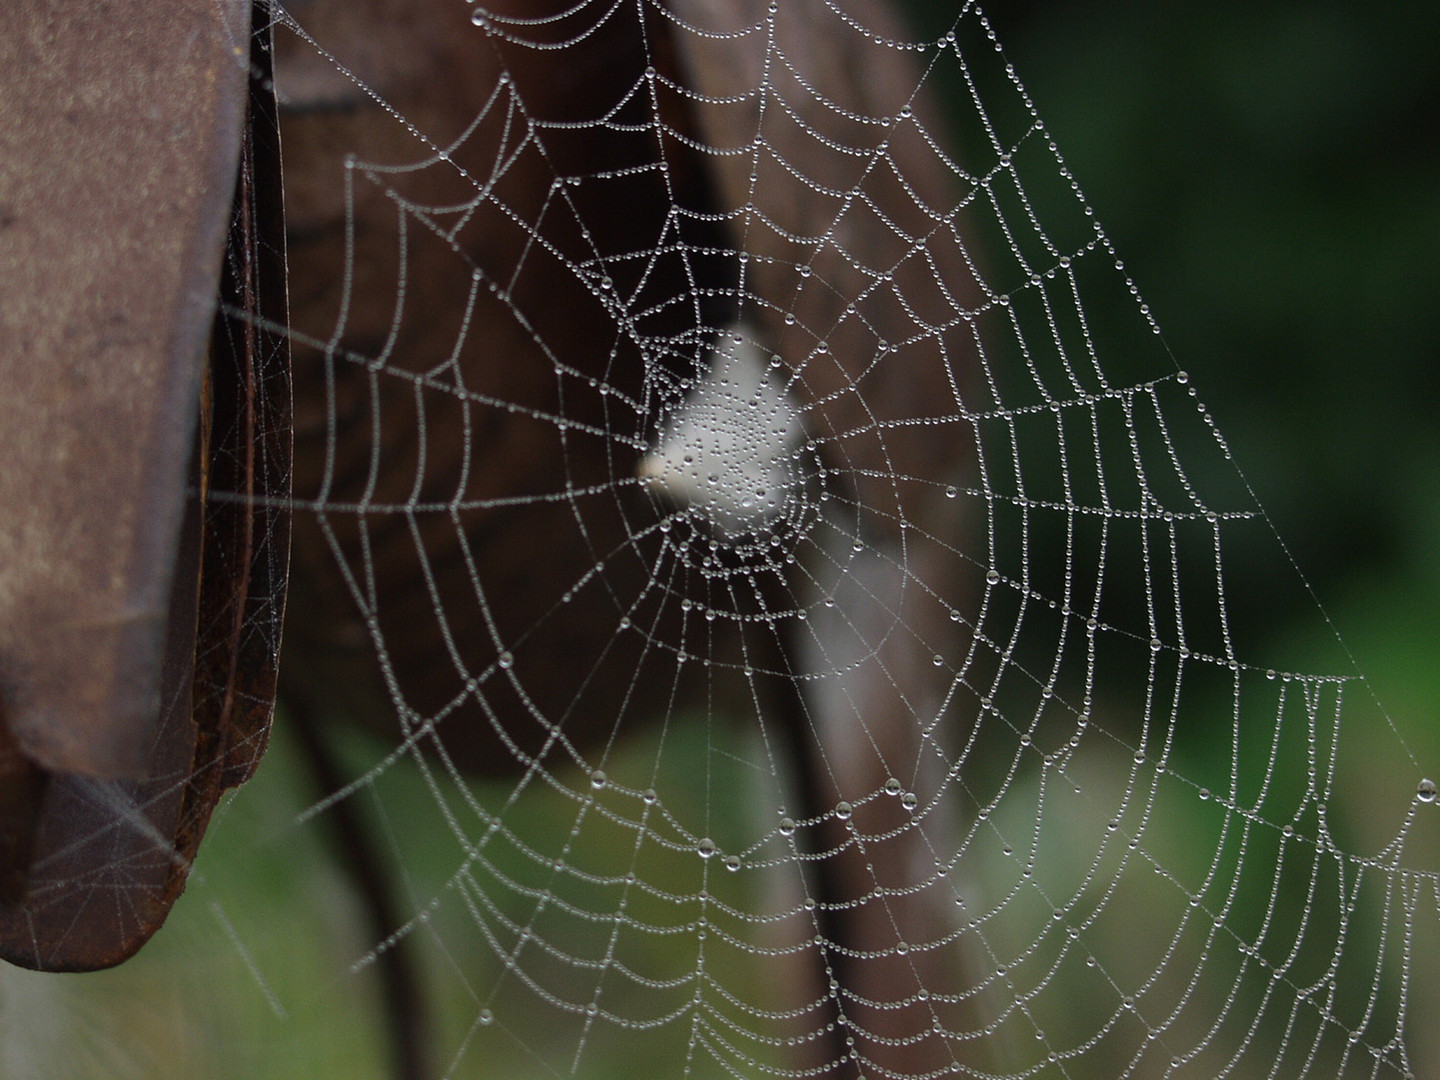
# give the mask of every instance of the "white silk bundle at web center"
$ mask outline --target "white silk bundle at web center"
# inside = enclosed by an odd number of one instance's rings
[[[379,814],[409,907],[385,940],[350,943],[361,972],[394,947],[424,945],[435,996],[434,1071],[448,1077],[1414,1077],[1440,1070],[1440,1050],[1422,1020],[1440,1005],[1440,830],[1433,786],[1396,724],[1367,705],[1345,658],[1277,657],[1262,628],[1231,624],[1225,595],[1229,537],[1269,526],[978,8],[966,3],[939,40],[909,41],[881,4],[825,0],[625,0],[567,8],[304,0],[277,17],[297,387],[296,583],[283,672],[291,698],[379,731],[348,746],[352,782],[283,827],[285,848],[343,799]],[[232,934],[270,1001],[334,989],[282,991],[251,929]]]
[[[765,356],[739,326],[722,332],[701,375],[663,427],[659,443],[641,461],[638,474],[664,496],[700,512],[712,527],[726,536],[763,527],[788,507],[802,479],[796,457],[802,434],[800,406],[770,374],[782,364],[781,358]]]

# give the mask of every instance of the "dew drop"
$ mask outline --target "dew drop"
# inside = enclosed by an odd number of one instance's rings
[[[1434,803],[1440,790],[1434,780],[1427,778],[1421,780],[1417,786],[1416,793],[1418,800],[1425,803]]]
[[[794,820],[788,816],[781,819],[779,825],[779,831],[781,835],[787,837],[794,834],[796,827]]]
[[[987,582],[992,585],[998,584],[1000,580],[1000,575],[997,570],[992,569],[987,572],[986,577]]]
[[[913,811],[917,808],[919,800],[917,795],[913,792],[905,792],[901,798],[901,806],[908,811]]]
[[[837,818],[842,821],[848,820],[851,816],[853,812],[853,807],[848,801],[842,801],[835,807],[835,814]]]
[[[488,1008],[482,1010],[479,1015],[478,1020],[481,1025],[490,1025],[493,1021],[493,1013]]]
[[[658,799],[658,793],[653,789],[646,789],[642,796],[643,801],[648,805],[653,805]]]
[[[508,670],[512,668],[514,663],[513,655],[507,651],[501,653],[498,658],[498,664],[501,669]]]
[[[735,855],[730,855],[725,858],[723,863],[727,871],[736,872],[740,869],[741,863],[739,856]]]
[[[887,795],[894,796],[901,794],[903,787],[898,779],[891,777],[885,782],[883,790]]]
[[[598,790],[605,787],[608,779],[604,771],[596,769],[590,775],[590,782],[592,787]]]
[[[702,859],[709,859],[717,852],[717,844],[711,839],[707,837],[700,840],[697,846],[697,851]]]
[[[948,486],[945,491],[946,497],[952,499],[956,498],[958,494],[958,489],[954,486]]]

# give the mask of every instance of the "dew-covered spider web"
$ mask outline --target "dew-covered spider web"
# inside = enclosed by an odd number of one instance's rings
[[[214,912],[212,942],[279,1039],[296,1013],[327,1011],[371,1060],[379,1055],[375,971],[397,950],[418,958],[428,1075],[451,1077],[1440,1077],[1432,1017],[1440,1007],[1440,766],[1377,701],[1341,643],[1289,648],[1233,612],[1232,552],[1280,543],[1205,406],[1203,356],[1181,369],[981,9],[956,3],[947,31],[919,39],[884,5],[853,0],[585,0],[564,4],[294,0],[274,22],[286,189],[296,421],[295,542],[277,729],[302,721],[339,746],[340,776],[286,804],[262,775],[220,815],[260,821],[248,851],[285,878],[327,863],[323,837],[343,807],[368,824],[396,903],[384,931],[366,927],[352,885],[328,870],[304,894],[335,938],[265,950],[256,923],[201,858],[188,900]],[[298,1075],[357,1074],[298,1039],[286,1052]],[[1279,604],[1295,594],[1327,623],[1298,572],[1267,583]],[[287,950],[319,972],[302,985],[279,973]]]

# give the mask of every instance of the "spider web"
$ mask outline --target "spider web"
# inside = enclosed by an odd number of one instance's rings
[[[1341,644],[1287,651],[1258,626],[1231,622],[1230,551],[1279,542],[1193,383],[1167,352],[1156,323],[979,8],[960,4],[943,36],[915,41],[877,5],[816,0],[582,3],[537,14],[527,5],[340,6],[314,1],[277,13],[277,76],[286,153],[296,410],[295,570],[281,677],[289,709],[334,726],[347,775],[330,795],[295,812],[257,781],[233,800],[299,862],[340,803],[357,805],[379,829],[405,901],[383,940],[340,936],[351,963],[321,976],[325,990],[282,991],[231,901],[213,907],[277,1016],[298,996],[368,1008],[355,983],[394,949],[419,948],[435,998],[431,1072],[446,1076],[1408,1077],[1433,1075],[1440,864],[1434,771],[1375,700]],[[342,923],[357,918],[339,885],[322,883],[315,901]],[[1298,572],[1273,592],[1308,592]]]

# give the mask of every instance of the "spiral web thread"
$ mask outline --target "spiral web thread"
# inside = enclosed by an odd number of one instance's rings
[[[347,138],[346,116],[325,95],[359,93],[407,155],[372,160],[360,146],[322,183],[343,196],[344,256],[329,268],[343,299],[325,326],[294,319],[297,387],[323,387],[322,458],[294,508],[342,571],[360,654],[377,656],[392,733],[356,752],[353,780],[290,826],[302,830],[350,798],[379,814],[407,891],[405,922],[356,958],[361,971],[402,940],[424,943],[453,1014],[436,1041],[444,1075],[1422,1077],[1439,1069],[1423,1018],[1435,1008],[1440,852],[1432,763],[1418,761],[1342,650],[1293,652],[1227,617],[1227,553],[1236,534],[1272,530],[978,8],[965,4],[939,40],[906,41],[862,4],[805,3],[808,39],[877,63],[841,81],[912,79],[874,92],[891,110],[866,117],[785,45],[795,5],[716,5],[712,24],[682,6],[623,0],[529,21],[456,3],[465,32],[514,54],[575,46],[624,14],[648,27],[634,81],[573,120],[538,120],[503,62],[485,76],[469,126],[442,134],[370,82],[305,4],[277,20],[319,90],[277,68],[288,106]],[[781,509],[726,531],[635,472],[707,372],[707,349],[739,325],[795,403],[806,435],[783,462]],[[677,201],[643,245],[613,240],[586,197],[637,173],[673,191],[674,164],[587,171],[548,157],[551,185],[528,205],[508,201],[500,180],[528,156],[583,128],[690,150],[718,174],[741,163],[710,217]],[[594,564],[553,560],[561,590],[536,593],[530,629],[504,614],[467,515],[509,505],[554,507]],[[628,671],[616,696],[568,690],[577,709],[605,702],[598,739],[570,738],[576,714],[527,682],[526,651],[590,595]],[[383,573],[396,542],[418,562],[431,636],[461,677],[439,703],[408,675]],[[530,430],[567,465],[549,487],[512,495],[474,494],[493,433],[509,422]],[[497,311],[549,382],[543,401],[476,383],[461,358],[487,340]],[[496,700],[521,698],[544,741],[512,741],[509,775],[476,781],[463,768],[463,724],[498,722]],[[835,800],[807,807],[788,724],[867,740],[889,771],[844,773],[840,743],[821,751]],[[665,100],[701,112],[755,104],[759,130],[723,146],[677,130]],[[554,320],[600,314],[614,377],[578,369],[555,339]],[[595,310],[539,311],[517,288],[530,264],[557,262]],[[723,66],[708,90],[682,82],[657,33],[696,51],[722,43],[755,60]],[[829,229],[806,234],[766,207],[764,184],[790,185],[828,207]],[[413,329],[442,264],[411,262],[421,241],[446,250],[460,312],[429,308],[430,338]],[[509,223],[521,258],[497,272],[465,233],[480,219]],[[887,912],[891,941],[837,939],[835,928],[862,910]],[[374,440],[351,488],[342,495],[346,446]],[[385,333],[357,334],[357,307],[380,305]],[[843,159],[850,172],[806,174],[806,152]],[[945,202],[905,177],[915,164],[945,181]],[[840,900],[821,888],[827,860],[853,879]],[[465,465],[435,482],[442,433]],[[866,861],[893,848],[912,861],[900,877]],[[926,390],[900,406],[868,403],[909,382]],[[860,988],[846,975],[883,962],[889,980]],[[546,524],[528,544],[537,567],[551,565]],[[891,230],[888,249],[864,249],[876,219]],[[372,196],[391,208],[386,229],[362,211]],[[319,264],[301,259],[292,288],[301,295]],[[857,720],[827,729],[826,709]]]

